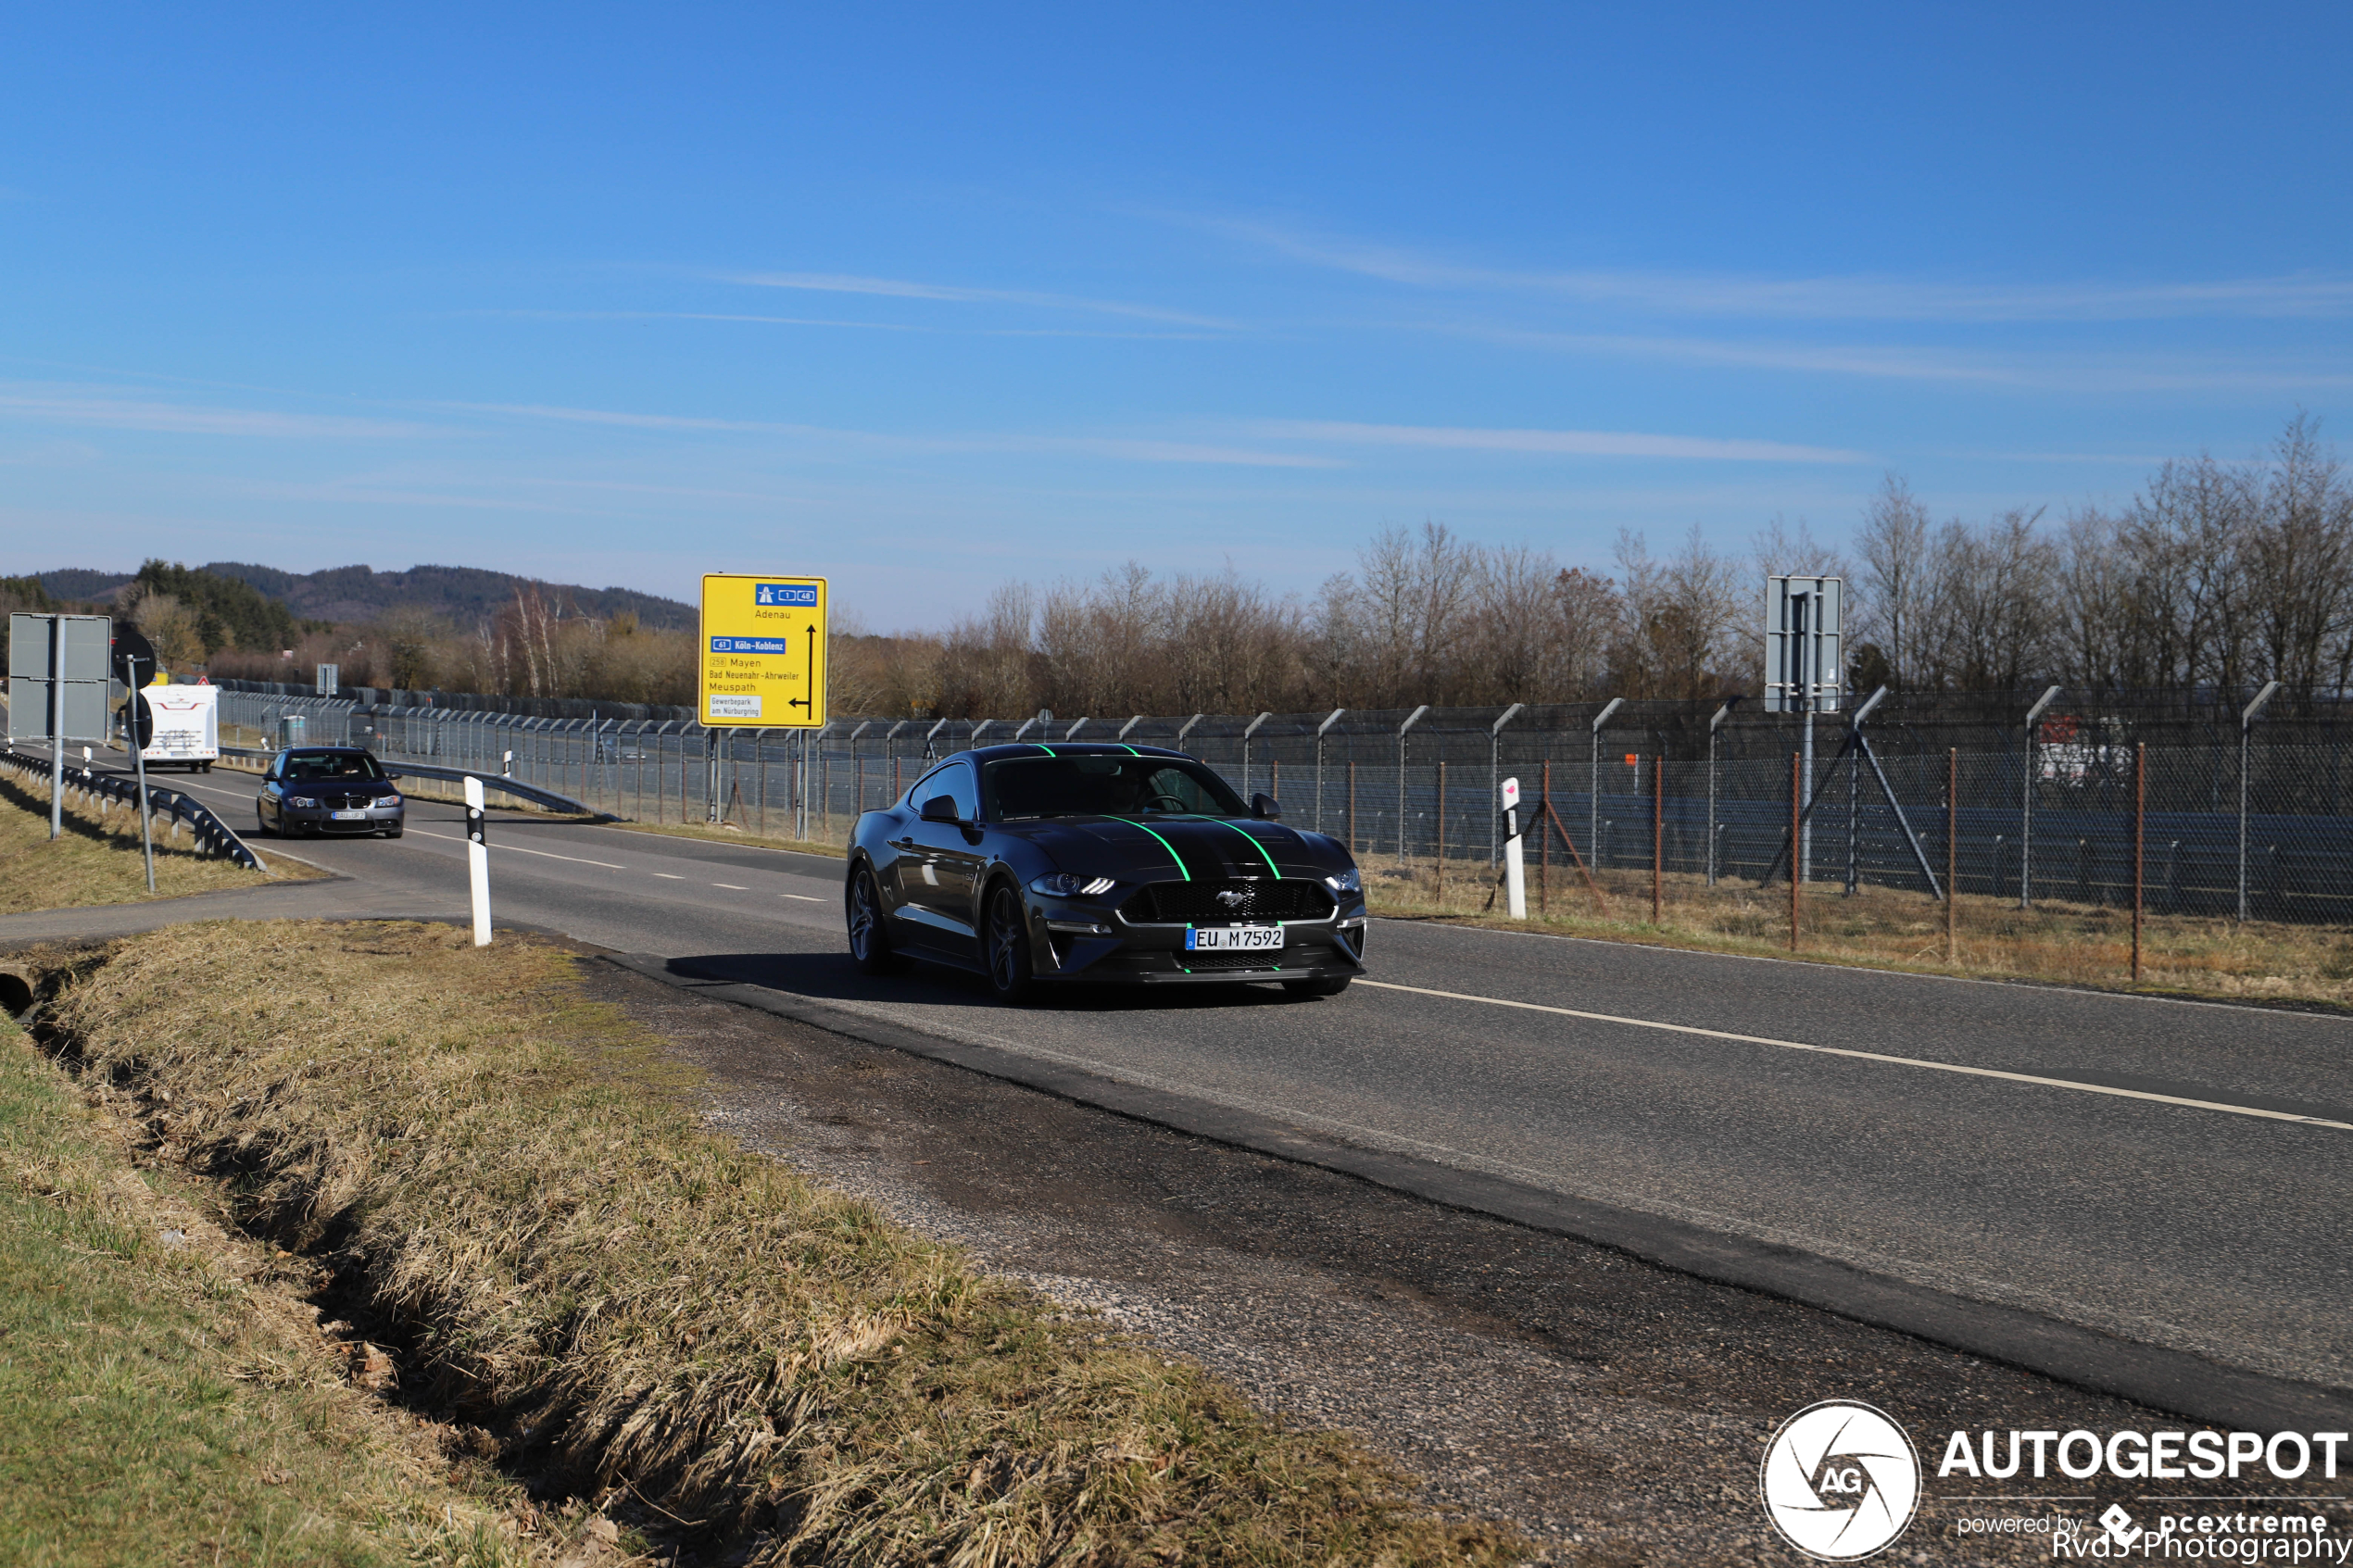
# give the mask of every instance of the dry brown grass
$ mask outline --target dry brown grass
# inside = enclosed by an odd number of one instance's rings
[[[82,963],[54,1006],[53,1024],[84,1073],[134,1087],[192,1159],[234,1182],[247,1223],[342,1267],[413,1339],[407,1386],[501,1433],[510,1463],[629,1487],[660,1514],[755,1540],[759,1562],[1403,1564],[1508,1561],[1519,1550],[1505,1534],[1439,1521],[1409,1505],[1403,1481],[1337,1434],[1285,1431],[1210,1376],[977,1271],[955,1250],[902,1231],[873,1209],[702,1132],[682,1098],[691,1082],[617,1012],[579,1000],[566,954],[517,938],[478,950],[446,927],[277,923],[176,927]]]
[[[70,792],[63,813],[65,833],[54,842],[48,835],[48,786],[46,777],[31,781],[11,771],[0,770],[0,913],[112,904],[265,884],[271,876],[250,871],[225,858],[197,853],[190,835],[174,836],[165,817],[156,820],[156,893],[147,893],[136,808],[111,803],[103,810],[95,798]],[[260,853],[271,872],[285,880],[304,880],[323,874],[313,868],[268,853]]]
[[[2130,910],[2047,899],[2022,912],[2010,901],[1964,894],[1956,903],[1954,957],[1946,959],[1945,907],[1921,894],[1866,884],[1850,899],[1837,883],[1810,883],[1802,890],[1797,956],[1806,960],[1986,978],[2010,978],[2226,999],[2353,1005],[2353,933],[2342,928],[2144,914],[2142,983],[2132,984]],[[1537,866],[1528,865],[1529,921],[1516,922],[1487,906],[1493,873],[1480,862],[1449,862],[1442,891],[1427,858],[1402,864],[1392,857],[1364,858],[1369,901],[1377,913],[1763,956],[1789,956],[1789,888],[1724,879],[1711,890],[1698,875],[1667,874],[1660,921],[1653,922],[1649,872],[1607,871],[1597,877],[1604,897],[1597,900],[1575,868],[1552,865],[1548,911],[1540,915]]]

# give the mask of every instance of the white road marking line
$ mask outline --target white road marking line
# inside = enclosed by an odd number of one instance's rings
[[[684,876],[672,873],[654,872],[653,875],[659,878],[669,880],[686,880]]]
[[[1671,1033],[2077,1091],[2353,1132],[2353,1123],[2319,1117],[2062,1079],[1760,1036],[1699,1027],[1422,987],[1359,979],[1359,985],[1431,997],[1540,1012]]]
[[[786,898],[814,902],[825,902],[826,900],[816,897],[785,893],[778,896]]]
[[[628,868],[618,864],[552,853],[512,845],[493,843],[492,848],[597,866],[605,869],[623,870]],[[467,841],[463,834],[449,834],[411,827],[408,831],[447,841],[462,843]]]
[[[723,884],[713,882],[710,885],[729,890],[745,891],[749,889],[742,885]]]

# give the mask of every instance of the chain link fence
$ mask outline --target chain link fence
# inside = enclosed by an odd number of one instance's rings
[[[703,730],[686,710],[399,692],[322,698],[298,688],[222,682],[221,721],[247,745],[267,745],[285,716],[302,716],[308,741],[361,744],[389,758],[509,773],[621,818],[660,824],[726,820],[758,834],[841,842],[857,813],[895,801],[937,758],[974,745],[1112,739],[1185,749],[1216,768],[1242,793],[1276,796],[1289,823],[1339,836],[1371,865],[1476,880],[1502,850],[1497,784],[1516,776],[1530,805],[1547,801],[1557,824],[1528,847],[1539,868],[1577,856],[1600,873],[1658,872],[1711,885],[1786,878],[1794,754],[1811,807],[1796,856],[1806,883],[1940,893],[1948,867],[1962,896],[2125,908],[2133,901],[2136,786],[2145,788],[2140,823],[2145,907],[2152,912],[2313,923],[2353,922],[2353,819],[2347,816],[2349,726],[2334,703],[2246,721],[2244,694],[2127,693],[2054,704],[2029,731],[2030,694],[1896,696],[1871,714],[1867,758],[1841,715],[1817,715],[1810,747],[1799,718],[1717,704],[1644,703],[1009,721],[836,719],[821,732]],[[2133,768],[2146,746],[2145,786]]]

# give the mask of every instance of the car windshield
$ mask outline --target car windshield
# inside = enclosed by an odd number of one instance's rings
[[[383,780],[385,776],[373,756],[366,753],[290,753],[283,759],[282,775],[285,780],[305,782]]]
[[[988,762],[984,769],[984,816],[997,822],[1078,815],[1138,816],[1156,813],[1244,817],[1250,812],[1232,790],[1209,769],[1192,760],[1153,756],[1088,754],[1010,758]]]

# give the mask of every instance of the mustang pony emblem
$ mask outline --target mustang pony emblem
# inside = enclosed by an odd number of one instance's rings
[[[1218,901],[1230,909],[1239,909],[1248,899],[1247,891],[1237,889],[1226,889],[1218,892],[1215,896]]]

